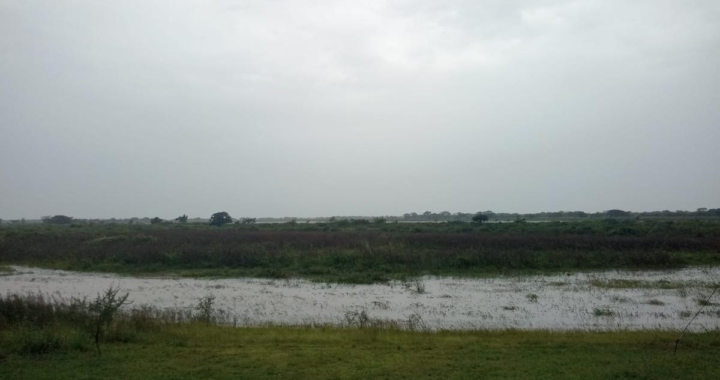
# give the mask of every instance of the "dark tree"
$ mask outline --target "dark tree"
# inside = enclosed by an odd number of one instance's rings
[[[49,218],[45,218],[43,219],[43,223],[56,224],[68,224],[72,223],[73,219],[73,217],[71,217],[63,215],[56,215]]]
[[[481,224],[484,222],[488,221],[488,216],[482,213],[476,213],[472,218],[472,222],[477,224]]]
[[[187,215],[183,214],[183,215],[176,218],[175,221],[182,223],[187,223],[188,217]]]
[[[609,217],[624,217],[629,216],[632,214],[630,212],[622,210],[616,209],[611,209],[613,210],[609,210],[605,211],[605,214]]]
[[[210,225],[217,226],[221,226],[227,224],[232,223],[232,217],[226,212],[218,212],[213,214],[210,218]]]
[[[152,224],[159,224],[163,222],[163,219],[162,219],[158,217],[155,217],[150,220],[151,225]]]

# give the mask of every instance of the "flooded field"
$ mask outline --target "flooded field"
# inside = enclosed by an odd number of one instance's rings
[[[361,314],[375,320],[394,321],[430,329],[503,329],[507,328],[569,330],[656,329],[678,330],[684,328],[720,279],[720,268],[706,269],[695,268],[672,271],[616,271],[547,276],[503,277],[480,279],[463,279],[443,277],[426,277],[404,283],[397,282],[381,285],[349,285],[316,283],[302,280],[236,279],[139,278],[102,274],[68,272],[15,266],[13,272],[0,276],[0,293],[37,293],[66,297],[92,297],[113,284],[129,294],[134,306],[147,305],[163,308],[193,308],[201,297],[214,294],[217,306],[239,325],[251,325],[268,323],[287,324],[346,324]],[[693,322],[691,330],[700,331],[720,328],[720,295],[716,295]]]

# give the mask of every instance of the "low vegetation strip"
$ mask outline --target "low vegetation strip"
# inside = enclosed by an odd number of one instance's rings
[[[594,279],[589,281],[592,286],[609,289],[681,289],[693,286],[697,287],[716,288],[720,283],[704,282],[693,282],[681,281],[661,280],[651,281],[628,279]]]
[[[571,233],[570,223],[560,223],[556,231],[548,226],[515,228],[474,226],[466,223],[467,233],[448,229],[451,222],[433,225],[420,232],[406,231],[407,226],[393,227],[378,226],[338,229],[329,224],[302,226],[306,231],[294,225],[231,226],[221,227],[175,225],[165,226],[109,225],[22,226],[0,229],[0,262],[76,270],[130,273],[171,273],[194,276],[304,277],[327,281],[367,283],[422,274],[453,275],[469,275],[532,271],[565,271],[589,269],[627,268],[650,269],[676,268],[688,265],[720,265],[720,229],[714,224],[697,222],[683,227],[670,227],[670,233],[620,236],[608,233]],[[586,226],[592,229],[603,223],[595,222]]]

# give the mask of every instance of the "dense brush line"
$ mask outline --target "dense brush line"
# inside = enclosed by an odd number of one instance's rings
[[[488,272],[510,270],[561,270],[617,268],[669,268],[687,265],[714,265],[720,263],[720,229],[714,225],[698,224],[694,229],[687,226],[674,227],[673,233],[636,235],[580,234],[565,231],[553,232],[550,226],[529,227],[531,230],[488,231],[481,229],[463,233],[450,231],[404,232],[378,229],[329,231],[315,230],[303,231],[270,226],[265,230],[241,228],[163,228],[117,226],[18,228],[0,230],[0,263],[40,265],[83,270],[136,271],[189,270],[226,268],[243,271],[240,275],[269,277],[304,276],[351,276],[364,275],[364,279],[340,280],[352,282],[380,281],[396,274],[435,274]]]

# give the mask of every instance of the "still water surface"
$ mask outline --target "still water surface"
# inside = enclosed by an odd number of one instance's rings
[[[372,318],[403,322],[413,317],[429,329],[504,329],[508,328],[568,330],[649,329],[682,329],[699,309],[699,300],[707,297],[712,291],[712,285],[720,281],[720,268],[705,269],[695,268],[672,271],[612,271],[550,276],[504,277],[475,279],[442,277],[423,277],[425,292],[421,293],[401,282],[373,285],[349,285],[316,283],[298,279],[282,280],[241,278],[237,279],[141,278],[105,274],[68,272],[15,266],[15,273],[0,276],[0,293],[38,293],[68,297],[95,297],[97,293],[113,285],[129,293],[134,306],[146,304],[158,307],[192,308],[201,296],[216,295],[217,307],[224,310],[240,324],[249,325],[267,323],[296,324],[344,324],[348,313],[364,311]],[[712,304],[704,308],[691,327],[696,331],[720,328],[720,305]],[[619,279],[638,281],[644,288],[612,289],[596,286],[600,282]],[[720,304],[720,295],[716,294],[712,302]],[[671,289],[660,288],[658,281]]]

